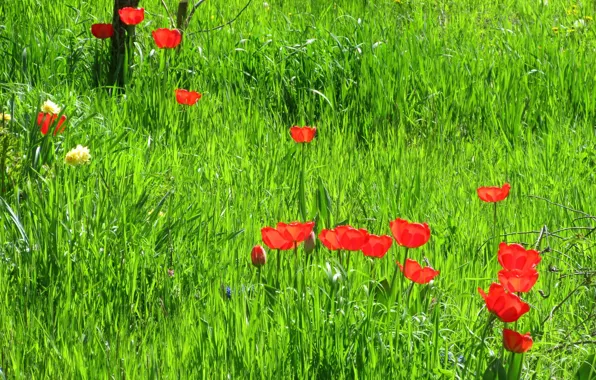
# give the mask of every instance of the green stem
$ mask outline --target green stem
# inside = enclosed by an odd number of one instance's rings
[[[280,285],[280,270],[281,262],[280,249],[277,249],[276,259],[277,263],[277,267],[276,271],[277,283],[279,287]]]
[[[496,318],[494,314],[490,313],[488,318],[487,323],[482,333],[480,342],[477,346],[473,356],[477,356],[480,348],[484,346],[484,341],[489,329]],[[464,365],[464,371],[461,379],[467,379],[467,372],[471,365],[472,357],[467,357],[466,361],[468,365]],[[476,376],[478,377],[482,360],[478,359],[476,371]],[[473,345],[469,348],[472,349]]]
[[[409,302],[411,293],[413,289],[414,283],[415,282],[411,282],[407,290],[405,306],[407,312],[409,312]]]

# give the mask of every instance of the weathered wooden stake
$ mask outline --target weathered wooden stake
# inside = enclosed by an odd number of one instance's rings
[[[125,57],[127,49],[129,53],[128,58],[128,63],[129,69],[133,62],[134,52],[133,47],[135,26],[128,26],[121,21],[119,15],[118,10],[125,7],[138,7],[139,0],[114,0],[113,17],[113,22],[114,34],[111,40],[111,57],[109,75],[109,81],[110,85],[115,85],[120,87],[124,87]],[[127,29],[129,34],[127,34]]]

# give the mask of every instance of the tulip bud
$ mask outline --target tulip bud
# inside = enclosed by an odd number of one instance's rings
[[[251,254],[251,260],[253,265],[257,267],[260,267],[266,264],[266,252],[262,246],[258,245],[257,245],[252,249]]]
[[[312,231],[309,236],[305,239],[304,244],[304,249],[307,254],[309,254],[314,250],[316,243],[316,237],[314,231]]]

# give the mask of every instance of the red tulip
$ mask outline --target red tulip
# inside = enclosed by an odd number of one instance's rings
[[[479,187],[477,190],[478,195],[481,200],[485,202],[497,202],[502,201],[507,198],[510,190],[510,186],[507,182],[501,187]]]
[[[390,223],[390,227],[394,238],[399,245],[409,248],[417,248],[427,243],[431,235],[430,227],[425,223],[412,223],[402,219],[398,218]]]
[[[176,99],[179,104],[183,105],[187,105],[191,106],[195,104],[201,99],[202,96],[203,95],[195,91],[191,91],[183,89],[177,89],[175,92]]]
[[[386,235],[380,236],[372,234],[369,234],[366,242],[361,249],[364,255],[366,256],[378,258],[383,258],[390,248],[392,244],[393,240],[390,236]]]
[[[290,128],[291,135],[294,141],[298,143],[307,143],[312,141],[316,133],[316,127],[310,127],[306,126],[304,127],[294,126]]]
[[[314,226],[314,222],[309,222],[303,223],[299,222],[285,223],[281,222],[277,224],[277,229],[286,240],[297,243],[304,241],[308,237],[312,231]]]
[[[284,250],[288,250],[294,248],[294,243],[286,239],[282,236],[281,232],[274,228],[270,227],[265,227],[261,229],[262,241],[271,249]]]
[[[122,22],[127,25],[136,25],[144,20],[144,8],[139,8],[125,7],[118,10],[119,15]]]
[[[333,229],[322,229],[319,235],[319,240],[330,250],[337,250],[341,249],[341,246],[338,239],[337,232]]]
[[[257,267],[260,267],[266,264],[266,253],[263,247],[259,245],[257,245],[252,249],[251,254],[251,260],[253,265]]]
[[[356,229],[348,225],[343,225],[335,228],[336,234],[340,247],[345,250],[352,251],[356,251],[360,250],[365,243],[368,237],[368,232],[364,229]]]
[[[398,261],[397,264],[405,277],[416,283],[422,284],[426,284],[430,282],[433,278],[437,276],[440,272],[430,267],[422,267],[417,261],[407,258],[403,267]]]
[[[499,262],[503,268],[511,271],[516,270],[525,271],[529,269],[534,269],[541,260],[539,252],[532,249],[526,250],[521,244],[512,244],[508,245],[502,242],[499,246],[498,257]]]
[[[50,126],[54,124],[54,123],[59,116],[55,114],[39,112],[37,120],[37,124],[41,127],[41,131],[42,135],[46,135],[48,133]],[[53,135],[60,133],[62,133],[64,128],[63,125],[67,118],[63,114],[58,121],[55,129]]]
[[[173,29],[161,28],[153,31],[152,34],[153,38],[158,48],[167,48],[171,49],[177,47],[181,43],[182,35],[178,29]]]
[[[533,342],[529,332],[523,335],[515,331],[508,329],[503,329],[503,344],[506,350],[515,353],[524,353],[532,348]]]
[[[536,282],[539,276],[538,272],[534,269],[529,269],[524,271],[518,270],[512,270],[512,271],[504,269],[498,272],[498,278],[500,283],[510,292],[529,292]]]
[[[480,288],[477,289],[484,299],[488,310],[493,313],[502,321],[507,323],[517,321],[523,314],[527,313],[530,309],[529,305],[521,300],[517,295],[507,292],[502,284],[492,283],[489,289],[488,295]]]
[[[91,31],[94,37],[95,37],[99,39],[106,39],[112,37],[114,33],[114,30],[112,24],[93,24],[91,27]]]

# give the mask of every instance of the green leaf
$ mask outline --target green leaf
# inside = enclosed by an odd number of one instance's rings
[[[592,354],[586,358],[586,360],[582,363],[577,372],[575,378],[578,380],[596,380],[596,355]]]
[[[327,228],[331,227],[331,199],[327,190],[323,183],[322,179],[319,176],[318,181],[318,187],[317,206],[319,214],[323,222],[325,227]]]
[[[496,358],[490,363],[485,372],[482,378],[484,380],[506,380],[507,376],[506,374],[500,358]]]
[[[520,379],[521,375],[523,360],[524,355],[522,354],[511,353],[508,370],[507,376],[507,380],[516,380]]]
[[[306,221],[307,217],[306,204],[305,189],[304,168],[302,168],[300,172],[299,191],[298,198],[299,208],[302,219],[302,221]]]

